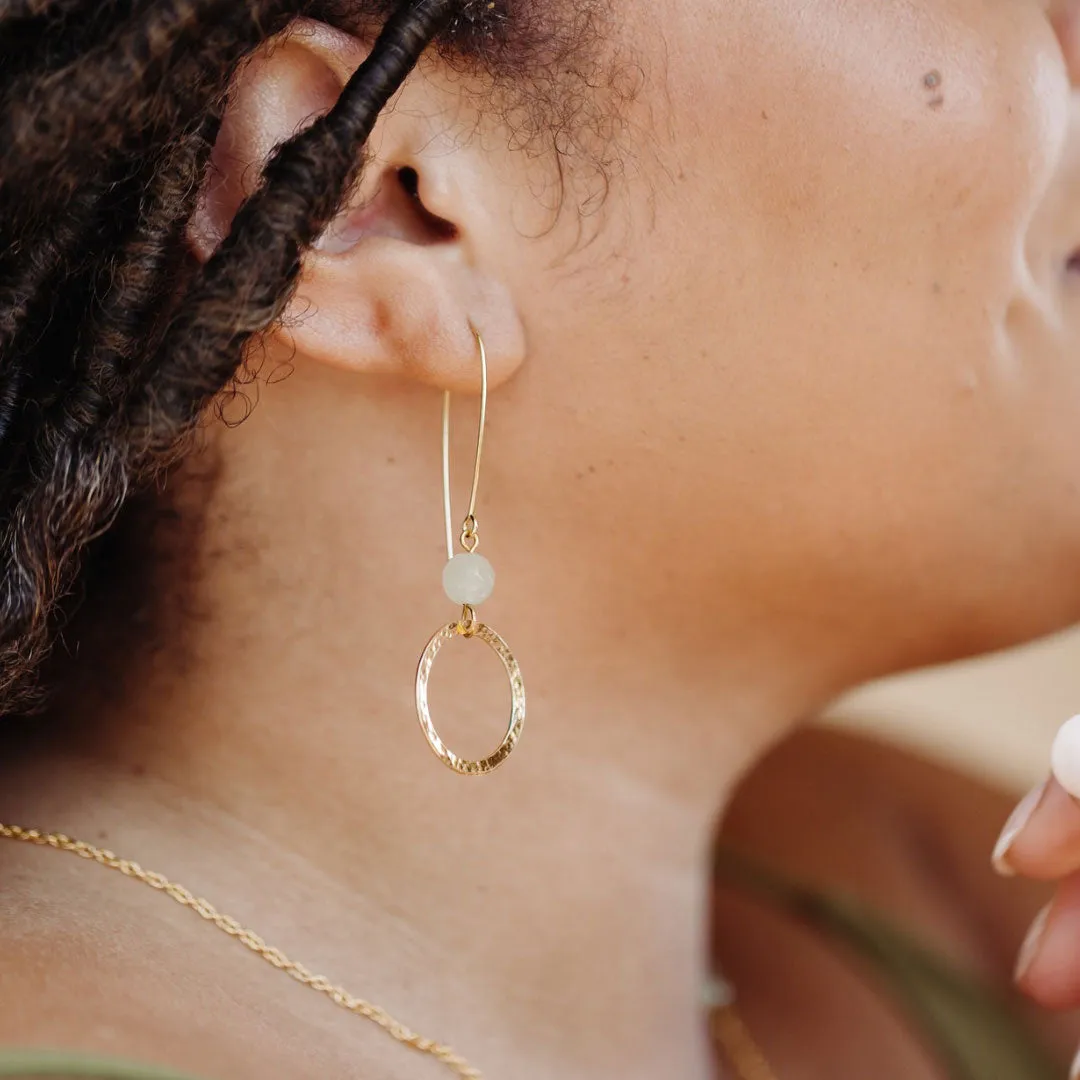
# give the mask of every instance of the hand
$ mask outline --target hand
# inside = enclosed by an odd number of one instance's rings
[[[1007,876],[1019,875],[1059,883],[1053,901],[1036,917],[1018,958],[1016,973],[1017,985],[1039,1003],[1055,1010],[1080,1007],[1080,887],[1080,716],[1064,725],[1053,747],[1053,777],[1021,801],[1005,828],[993,854],[996,870]],[[1080,1054],[1070,1076],[1080,1079]]]

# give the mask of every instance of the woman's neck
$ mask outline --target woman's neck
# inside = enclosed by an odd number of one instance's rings
[[[79,685],[76,752],[22,772],[20,805],[43,827],[107,832],[113,848],[197,887],[209,881],[220,906],[251,912],[252,925],[301,927],[294,952],[333,957],[332,975],[486,1065],[493,1077],[709,1076],[699,996],[707,965],[709,853],[717,817],[739,777],[794,720],[817,707],[830,690],[811,649],[780,649],[783,638],[731,608],[724,622],[699,597],[601,594],[603,576],[632,570],[589,561],[589,537],[569,553],[547,551],[508,569],[489,614],[522,662],[529,695],[529,719],[519,749],[501,770],[485,778],[463,778],[448,771],[430,754],[414,717],[412,679],[428,634],[455,614],[439,590],[437,547],[389,534],[359,508],[261,521],[222,483],[198,493],[200,530],[183,554],[184,572],[160,590],[158,630],[124,658],[124,684],[94,701],[86,683]],[[508,693],[500,669],[479,643],[456,643],[440,657],[431,704],[450,744],[479,756],[502,737]]]
[[[531,692],[527,734],[510,762],[487,778],[463,778],[449,772],[429,752],[411,711],[407,661],[394,638],[332,661],[298,641],[212,641],[213,627],[203,626],[201,642],[229,663],[156,674],[138,703],[109,719],[110,737],[91,751],[103,767],[125,777],[126,813],[118,812],[117,785],[75,764],[65,789],[89,820],[84,824],[59,805],[60,817],[33,823],[94,831],[100,808],[112,847],[185,880],[212,864],[244,870],[213,898],[226,910],[260,904],[250,920],[259,931],[280,921],[312,927],[312,937],[293,947],[303,959],[333,947],[332,976],[404,1016],[419,1031],[447,1038],[494,1075],[645,1078],[711,1076],[698,995],[707,970],[709,854],[717,817],[739,776],[762,752],[763,733],[780,731],[788,715],[724,689],[654,685],[630,664],[610,685],[590,686],[549,659],[523,620],[520,648]],[[469,718],[497,739],[504,711],[488,708]],[[469,688],[460,684],[439,699],[469,709]],[[79,775],[110,805],[105,809],[78,791]],[[190,855],[170,848],[177,838],[193,856],[189,870],[170,862]],[[483,676],[499,678],[493,663]]]

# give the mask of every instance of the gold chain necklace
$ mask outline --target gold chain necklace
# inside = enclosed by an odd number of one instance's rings
[[[161,874],[146,870],[136,862],[120,858],[110,851],[59,833],[48,833],[0,823],[0,837],[70,853],[113,870],[163,893],[182,906],[187,908],[296,981],[322,994],[338,1006],[375,1024],[396,1041],[445,1065],[461,1080],[483,1080],[482,1074],[448,1046],[419,1035],[380,1007],[355,996],[286,956],[282,951],[267,944],[260,936],[231,917],[221,913],[209,902]],[[729,993],[723,1000],[712,1001],[710,1030],[718,1049],[735,1075],[735,1080],[777,1080],[736,1007]]]
[[[448,1067],[461,1080],[483,1080],[482,1074],[446,1045],[419,1035],[378,1006],[352,995],[323,976],[315,974],[265,942],[261,937],[232,918],[219,912],[213,905],[161,874],[145,870],[139,864],[118,857],[112,852],[58,833],[43,834],[39,831],[0,823],[0,837],[68,852],[116,871],[167,895],[177,903],[189,909],[298,982],[320,993],[342,1008],[374,1023],[398,1042],[420,1053],[433,1057]]]
[[[778,1080],[735,1005],[729,1004],[715,1009],[712,1015],[710,1027],[715,1044],[734,1074],[734,1080]]]
[[[777,1080],[776,1076],[742,1016],[737,1004],[735,990],[728,981],[715,975],[705,985],[705,1003],[709,1013],[709,1031],[716,1049],[735,1080]]]

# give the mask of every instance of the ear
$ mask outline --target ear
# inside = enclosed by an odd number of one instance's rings
[[[525,334],[511,292],[483,262],[498,225],[488,216],[485,185],[497,182],[482,160],[479,147],[450,129],[460,103],[436,80],[414,74],[380,120],[369,143],[363,177],[350,202],[307,257],[296,295],[284,319],[260,344],[271,354],[282,350],[295,363],[322,363],[360,373],[398,374],[448,390],[476,389],[480,377],[471,323],[484,337],[492,386],[507,380],[525,359]],[[226,234],[241,203],[257,187],[264,164],[275,147],[328,111],[368,50],[358,39],[320,23],[301,18],[248,61],[234,82],[206,184],[188,235],[199,259],[208,259]]]

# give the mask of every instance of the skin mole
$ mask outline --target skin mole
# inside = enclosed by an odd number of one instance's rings
[[[928,72],[923,79],[923,85],[926,90],[932,92],[933,95],[928,102],[928,107],[936,110],[941,108],[944,104],[944,95],[940,92],[943,81],[943,76],[939,70],[935,69]]]

